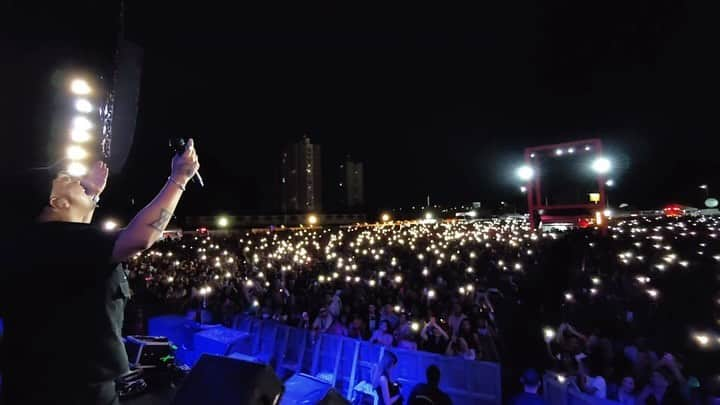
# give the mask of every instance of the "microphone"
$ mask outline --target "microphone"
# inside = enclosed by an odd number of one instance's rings
[[[170,140],[169,145],[171,149],[175,154],[179,154],[184,152],[186,147],[186,141],[182,138],[175,138]],[[204,187],[204,181],[198,169],[195,174],[193,178],[191,179],[193,182],[197,181],[201,187]]]

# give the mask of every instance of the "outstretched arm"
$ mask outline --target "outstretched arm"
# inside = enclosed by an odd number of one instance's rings
[[[99,198],[107,185],[108,173],[108,167],[103,161],[97,161],[89,170],[87,174],[81,178],[81,184],[90,198]],[[95,208],[93,208],[87,215],[82,218],[82,222],[89,224],[92,220]]]
[[[113,251],[113,260],[118,261],[124,261],[133,255],[151,247],[162,235],[172,217],[187,182],[192,178],[199,168],[198,158],[194,147],[194,143],[191,138],[187,144],[185,152],[173,158],[171,176],[154,199],[136,215],[127,227],[118,236]]]

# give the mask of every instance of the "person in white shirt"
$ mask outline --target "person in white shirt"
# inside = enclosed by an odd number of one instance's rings
[[[462,322],[466,317],[462,312],[462,307],[458,304],[453,305],[453,313],[448,317],[448,321],[450,328],[451,336],[458,336]]]
[[[580,390],[597,398],[605,399],[607,396],[607,386],[605,378],[601,375],[603,371],[602,360],[599,355],[592,355],[580,361],[578,380]]]
[[[323,307],[320,310],[319,314],[314,321],[312,326],[312,330],[317,332],[324,333],[329,329],[333,322],[333,317],[328,313],[327,308]]]

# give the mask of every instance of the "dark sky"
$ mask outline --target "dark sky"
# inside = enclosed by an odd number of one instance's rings
[[[366,163],[366,194],[369,205],[377,208],[407,206],[422,201],[428,192],[438,202],[482,201],[488,204],[519,197],[512,173],[524,147],[588,137],[601,137],[619,165],[612,200],[649,208],[670,201],[698,204],[702,197],[696,185],[707,182],[713,191],[720,189],[717,132],[718,82],[717,33],[710,13],[688,2],[661,0],[582,2],[568,0],[549,2],[499,2],[470,10],[450,6],[391,8],[366,5],[342,9],[324,6],[264,9],[236,8],[201,1],[184,7],[175,2],[126,1],[126,38],[144,47],[145,56],[135,143],[125,170],[111,178],[105,209],[126,210],[130,195],[145,203],[162,184],[168,170],[167,140],[171,135],[196,138],[207,188],[188,195],[182,209],[184,213],[271,211],[278,205],[275,192],[281,146],[306,134],[322,145],[327,187],[334,181],[331,170],[347,153]],[[0,129],[4,143],[2,168],[6,173],[40,164],[48,128],[52,71],[68,64],[108,69],[118,28],[118,2],[5,2],[0,13]]]

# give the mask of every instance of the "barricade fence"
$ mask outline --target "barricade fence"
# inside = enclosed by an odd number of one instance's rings
[[[383,347],[368,342],[335,335],[317,334],[307,330],[292,327],[269,320],[263,320],[243,315],[237,315],[231,328],[214,325],[201,325],[180,316],[166,316],[150,318],[148,330],[150,334],[166,336],[178,347],[177,359],[192,366],[203,353],[222,355],[271,365],[283,381],[296,373],[304,373],[325,381],[349,400],[365,395],[373,396],[370,384],[373,369],[378,363],[386,350],[392,351],[399,359],[392,376],[401,384],[401,393],[406,400],[415,384],[426,382],[425,371],[430,364],[436,365],[441,371],[440,387],[450,396],[454,404],[501,404],[501,379],[500,364],[492,362],[475,361],[425,352]],[[210,328],[223,328],[212,333],[204,332]]]

